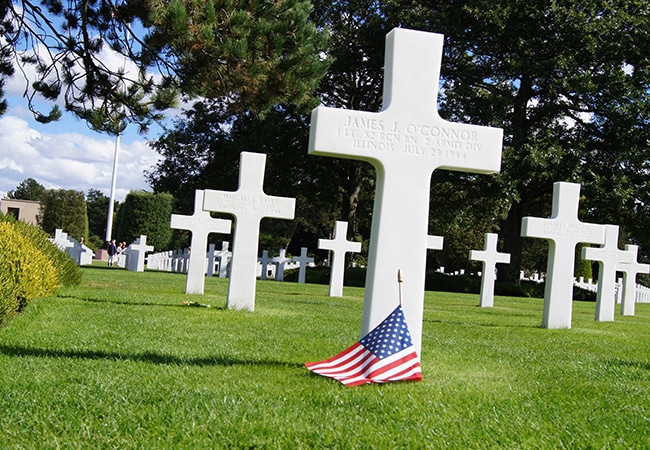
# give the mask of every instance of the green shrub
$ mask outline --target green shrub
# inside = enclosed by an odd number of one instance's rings
[[[69,286],[78,285],[81,281],[82,272],[73,259],[66,252],[61,250],[54,244],[48,240],[49,235],[36,227],[21,221],[16,221],[12,218],[4,218],[10,221],[13,225],[23,236],[27,237],[30,242],[44,253],[47,258],[52,262],[57,272],[58,284],[62,286]]]
[[[16,221],[13,217],[0,214],[0,326],[29,304],[39,297],[50,295],[60,286],[71,286],[81,283],[81,270],[69,256],[48,240],[48,235],[36,227],[21,221]]]
[[[1,222],[0,227],[0,271],[2,282],[2,296],[0,300],[3,317],[0,317],[0,321],[4,322],[20,311],[27,305],[39,297],[53,293],[59,285],[57,273],[53,264],[42,251],[38,248],[10,222]]]

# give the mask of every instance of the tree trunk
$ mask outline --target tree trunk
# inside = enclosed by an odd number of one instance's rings
[[[521,201],[512,205],[505,220],[502,224],[501,229],[501,234],[504,241],[503,252],[510,254],[510,263],[502,265],[498,272],[498,277],[499,281],[514,282],[519,282],[522,260],[521,221],[528,208]]]

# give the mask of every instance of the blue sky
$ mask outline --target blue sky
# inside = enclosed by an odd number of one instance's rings
[[[48,124],[42,124],[34,120],[33,115],[27,108],[27,102],[22,96],[25,89],[25,80],[18,70],[16,76],[6,81],[5,91],[9,105],[7,113],[0,117],[0,198],[27,178],[32,178],[47,188],[75,189],[87,193],[90,188],[99,190],[109,197],[116,138],[90,130],[86,124],[65,111],[61,120]],[[116,199],[122,201],[130,190],[149,189],[143,173],[157,163],[159,157],[147,144],[147,139],[156,139],[161,133],[160,127],[153,125],[147,135],[139,135],[137,126],[131,124],[120,138]],[[116,66],[126,64],[121,57],[105,53],[102,58],[109,65]],[[46,113],[52,106],[47,105],[43,109]]]
[[[31,112],[27,109],[25,100],[15,95],[9,95],[10,107],[5,115],[0,116],[0,193],[3,197],[8,190],[15,189],[20,182],[27,178],[33,178],[47,188],[56,188],[80,190],[86,193],[91,188],[100,190],[108,197],[110,190],[115,144],[115,137],[91,131],[85,124],[66,112],[60,121],[48,124],[41,124],[35,121]],[[146,137],[138,134],[136,126],[129,126],[120,140],[118,171],[116,187],[116,199],[122,201],[130,190],[150,189],[145,180],[144,171],[151,168],[158,160],[158,155],[148,147],[146,140],[156,138],[160,133],[160,128],[153,128]]]

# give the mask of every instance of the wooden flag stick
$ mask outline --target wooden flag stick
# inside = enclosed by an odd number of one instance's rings
[[[397,277],[399,289],[399,304],[402,305],[402,284],[403,280],[401,272],[400,268],[399,270],[398,268]]]

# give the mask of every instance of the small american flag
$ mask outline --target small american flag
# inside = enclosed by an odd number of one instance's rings
[[[323,361],[305,363],[306,367],[315,373],[336,379],[347,386],[354,386],[367,383],[381,383],[391,381],[407,380],[420,381],[422,377],[419,357],[416,353],[401,305],[399,305],[386,319],[354,345],[329,359]]]

